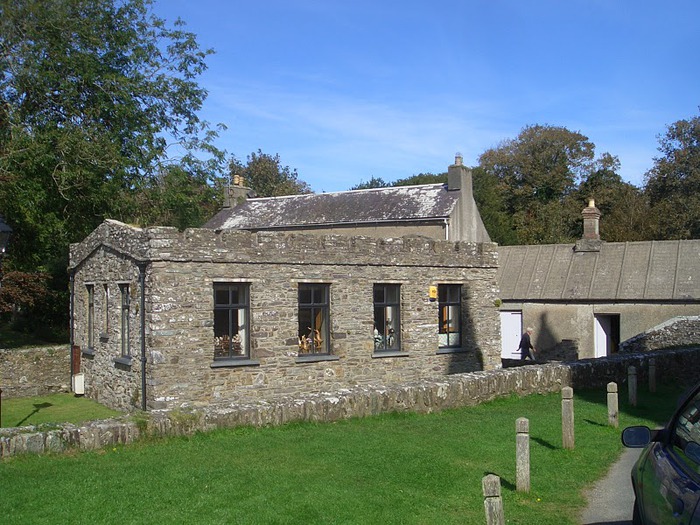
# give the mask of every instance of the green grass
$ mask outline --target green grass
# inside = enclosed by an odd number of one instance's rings
[[[582,493],[587,486],[602,477],[621,451],[620,430],[607,427],[606,391],[576,393],[576,449],[561,449],[561,400],[559,395],[512,397],[478,406],[425,415],[398,414],[326,424],[296,423],[274,428],[220,430],[187,438],[174,438],[84,453],[14,457],[0,463],[0,513],[5,524],[100,523],[375,524],[416,524],[485,523],[481,481],[488,472],[501,476],[507,524],[574,524],[585,503]],[[661,425],[674,408],[679,390],[669,387],[652,396],[641,391],[638,408],[626,407],[621,393],[621,427],[633,424]],[[525,494],[515,492],[515,420],[521,416],[530,419],[532,492]]]
[[[109,409],[89,399],[65,393],[27,398],[20,398],[2,399],[1,427],[11,427],[57,423],[79,423],[90,420],[108,418],[118,416],[122,413]]]

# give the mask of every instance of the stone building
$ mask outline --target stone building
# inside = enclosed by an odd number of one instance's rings
[[[359,235],[383,238],[392,238],[409,235],[419,235],[439,240],[478,242],[491,242],[473,198],[471,171],[463,165],[462,157],[457,153],[454,164],[448,167],[448,183],[371,189],[330,193],[310,194],[268,198],[249,198],[251,191],[243,186],[241,179],[236,177],[226,206],[203,227],[217,230],[280,231],[321,234]]]
[[[495,244],[442,241],[416,236],[392,238],[340,235],[316,235],[282,232],[216,231],[212,229],[137,228],[108,219],[82,242],[71,246],[69,271],[71,276],[71,338],[74,346],[73,371],[84,383],[85,395],[118,409],[192,407],[216,402],[233,403],[313,392],[332,391],[358,385],[387,385],[455,373],[500,367],[500,338],[496,297],[497,252]]]
[[[511,246],[499,247],[499,268],[498,279],[500,288],[502,336],[502,357],[506,359],[518,358],[516,349],[524,326],[534,327],[534,343],[543,358],[568,359],[599,357],[615,353],[621,343],[674,318],[700,315],[700,240],[628,242],[603,242],[599,230],[600,213],[592,200],[583,211],[583,237],[574,244]]]

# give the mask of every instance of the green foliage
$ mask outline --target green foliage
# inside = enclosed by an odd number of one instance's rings
[[[206,177],[188,170],[178,165],[172,165],[164,168],[157,176],[146,180],[141,192],[134,196],[134,206],[138,224],[173,226],[181,230],[191,227],[199,227],[215,214],[220,207],[220,201],[222,193],[219,188],[221,183],[214,186],[210,185]]]
[[[662,156],[655,159],[655,165],[646,175],[645,193],[649,201],[652,217],[654,234],[657,238],[670,239],[679,239],[700,238],[700,115],[691,119],[678,121],[669,126],[664,136],[659,137],[659,150]]]
[[[65,271],[69,243],[82,241],[105,217],[130,222],[160,221],[179,226],[199,225],[212,199],[208,184],[216,184],[224,154],[211,145],[217,133],[197,117],[207,93],[195,80],[206,69],[205,58],[211,51],[200,50],[193,34],[185,31],[179,20],[171,28],[150,12],[152,0],[1,0],[0,11],[0,212],[15,231],[4,263],[7,268],[26,273],[51,273],[50,288],[63,293],[62,311],[67,311],[67,285]],[[183,156],[172,159],[172,150]],[[196,152],[207,160],[198,160]]]
[[[297,171],[292,169],[288,166],[282,166],[279,154],[272,155],[266,154],[259,149],[247,156],[247,164],[243,165],[236,157],[232,157],[229,162],[229,174],[232,180],[235,175],[243,176],[244,184],[255,192],[258,197],[272,197],[312,193],[308,184],[298,179]]]
[[[358,184],[350,188],[350,190],[358,190],[380,188],[388,187],[392,186],[391,184],[386,182],[380,177],[379,178],[372,176],[370,180],[366,182],[362,181]]]
[[[580,213],[584,203],[580,201],[576,193],[580,181],[587,179],[596,166],[594,159],[594,144],[585,136],[562,127],[534,125],[524,127],[517,138],[504,141],[498,146],[487,150],[479,157],[479,166],[484,172],[479,174],[482,187],[475,194],[477,199],[482,200],[488,194],[490,202],[496,205],[490,212],[492,216],[485,220],[486,227],[496,227],[492,238],[503,244],[537,244],[571,242],[580,237]]]
[[[492,241],[504,245],[516,244],[517,238],[511,214],[506,209],[505,194],[501,183],[496,175],[487,171],[480,167],[472,169],[473,191],[475,201],[485,227]]]
[[[441,174],[423,173],[417,174],[404,179],[399,179],[392,185],[397,186],[407,186],[427,184],[434,184],[447,183],[447,172]]]
[[[327,424],[299,423],[263,429],[241,428],[154,441],[67,456],[18,457],[3,461],[0,478],[5,493],[0,502],[0,511],[7,523],[53,523],[72,520],[78,514],[84,522],[101,523],[129,522],[266,523],[483,523],[484,513],[481,479],[488,472],[501,476],[506,519],[512,523],[547,525],[575,524],[584,502],[582,491],[606,472],[621,450],[620,430],[607,427],[606,391],[602,390],[576,393],[576,449],[561,449],[561,402],[558,394],[506,398],[479,406],[422,415],[399,413]],[[620,425],[643,424],[655,427],[672,412],[678,390],[661,389],[655,396],[640,391],[638,408],[627,407],[621,392]],[[532,492],[527,495],[515,492],[515,420],[521,416],[530,419]],[[90,487],[77,498],[65,498],[65,486]]]
[[[602,238],[607,241],[615,242],[649,240],[653,238],[649,223],[649,207],[642,191],[631,184],[624,182],[617,172],[620,166],[618,158],[606,153],[596,162],[595,168],[582,180],[574,194],[576,203],[584,203],[591,199],[595,199],[595,204],[601,213],[600,228]],[[581,231],[582,226],[577,222],[577,232]]]

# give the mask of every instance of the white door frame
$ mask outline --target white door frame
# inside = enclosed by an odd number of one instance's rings
[[[610,356],[612,345],[612,331],[611,315],[600,315],[596,314],[594,317],[594,358]]]

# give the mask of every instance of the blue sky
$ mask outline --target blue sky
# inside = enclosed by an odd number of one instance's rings
[[[693,0],[668,1],[644,0],[402,0],[155,0],[155,14],[171,22],[179,16],[197,36],[201,47],[217,51],[207,61],[209,68],[198,82],[210,92],[201,117],[227,126],[216,144],[242,160],[259,149],[268,154],[279,154],[282,164],[294,169],[316,192],[345,190],[374,176],[389,182],[423,172],[442,173],[460,151],[467,165],[475,166],[481,153],[507,139],[515,138],[524,126],[536,124],[561,126],[585,134],[596,146],[596,156],[608,152],[620,158],[622,178],[639,186],[658,153],[658,137],[675,121],[697,116],[700,103],[700,2]]]

